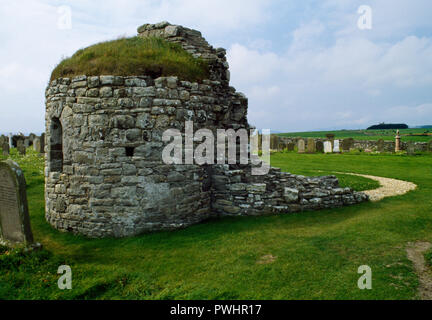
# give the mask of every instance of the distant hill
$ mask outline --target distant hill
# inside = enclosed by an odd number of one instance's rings
[[[388,124],[382,123],[380,124],[371,126],[366,130],[377,130],[394,129],[407,129],[409,128],[408,125],[404,124]]]
[[[426,129],[432,129],[432,125],[424,125],[422,126],[417,126],[413,128]]]

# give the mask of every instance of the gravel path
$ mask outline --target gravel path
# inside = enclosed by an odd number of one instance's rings
[[[379,188],[371,190],[363,191],[362,192],[368,195],[371,201],[379,201],[387,197],[402,195],[417,188],[417,185],[411,182],[394,179],[375,176],[359,174],[351,173],[347,173],[339,172],[342,174],[346,174],[364,177],[379,182],[381,186]]]

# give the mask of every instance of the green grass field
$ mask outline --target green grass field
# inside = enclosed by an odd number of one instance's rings
[[[280,136],[290,137],[317,138],[325,138],[326,134],[330,133],[335,134],[335,138],[338,139],[352,138],[356,140],[377,140],[381,139],[385,140],[394,141],[396,134],[396,130],[341,130],[337,131],[325,131],[305,132],[285,133],[277,134]],[[409,141],[428,142],[432,140],[432,129],[404,129],[400,131],[402,141]]]
[[[28,195],[32,227],[36,240],[44,244],[44,250],[30,254],[12,252],[0,247],[0,299],[416,299],[418,279],[405,251],[408,242],[419,240],[432,241],[432,155],[407,156],[379,155],[277,153],[272,155],[272,165],[297,174],[318,175],[339,172],[353,172],[401,179],[417,183],[418,189],[403,196],[389,198],[377,203],[366,203],[337,209],[262,217],[245,217],[216,219],[179,231],[148,234],[126,239],[106,239],[94,240],[59,232],[48,225],[44,220],[43,177],[43,159],[33,153],[21,158],[13,149],[12,157],[23,167],[28,185]],[[73,290],[62,291],[57,288],[57,267],[63,264],[71,265],[73,275]],[[370,265],[373,273],[373,290],[358,290],[358,268],[362,265]],[[343,186],[350,185],[359,190],[377,186],[371,180],[350,176],[339,175]],[[276,259],[269,263],[259,263],[265,255],[272,255]]]

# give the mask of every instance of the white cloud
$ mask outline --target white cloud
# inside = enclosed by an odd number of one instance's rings
[[[418,89],[432,87],[432,39],[409,36],[394,44],[375,42],[363,38],[341,39],[327,47],[299,47],[295,40],[285,53],[261,52],[236,44],[231,47],[228,55],[232,71],[232,82],[249,96],[250,104],[249,116],[252,123],[282,131],[289,131],[303,128],[312,129],[321,127],[362,125],[369,121],[393,119],[398,122],[428,120],[419,114],[421,109],[413,109],[413,114],[398,112],[390,113],[392,109],[385,109],[386,105],[400,103],[392,96],[402,91],[408,96]],[[264,107],[269,115],[264,117],[261,112]],[[277,91],[268,92],[271,87],[278,87]],[[386,110],[388,117],[378,110]],[[406,111],[415,107],[404,107]]]

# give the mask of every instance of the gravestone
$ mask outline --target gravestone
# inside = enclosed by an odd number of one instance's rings
[[[24,143],[25,142],[21,139],[17,141],[17,149],[20,155],[25,155],[26,153],[26,149]]]
[[[299,140],[298,141],[297,145],[298,149],[298,153],[304,153],[305,151],[305,141],[302,139],[301,139]]]
[[[415,153],[415,144],[411,142],[409,142],[407,146],[407,154],[410,155],[414,155]]]
[[[288,151],[294,151],[295,145],[293,142],[289,142],[287,146]]]
[[[10,160],[0,162],[0,239],[4,242],[14,244],[23,244],[27,245],[33,243],[33,237],[30,225],[26,192],[26,183],[23,172],[19,166],[14,162]]]
[[[1,135],[0,138],[0,146],[2,146],[7,140],[6,141],[7,138],[3,135]]]
[[[312,138],[308,138],[307,147],[307,152],[310,153],[315,153],[316,151],[315,140]]]
[[[332,145],[331,141],[325,141],[324,144],[324,152],[327,153],[331,153],[333,152]]]
[[[377,151],[379,152],[383,152],[384,150],[384,141],[383,139],[379,139],[377,142]]]
[[[30,145],[30,139],[29,138],[25,138],[24,140],[24,144],[25,148],[28,148]]]
[[[13,147],[13,137],[12,139],[13,136],[11,132],[8,137],[9,139],[9,148],[12,149]]]
[[[40,137],[41,149],[41,153],[45,153],[45,133],[42,133]],[[259,150],[262,150],[262,135],[261,138],[259,140]]]
[[[42,153],[42,149],[41,140],[39,137],[36,137],[33,141],[33,146],[34,150],[38,153]]]
[[[274,135],[271,135],[270,140],[270,149],[273,150],[277,150],[278,146],[278,142],[279,142],[278,136]]]
[[[2,145],[2,152],[3,156],[8,156],[10,154],[10,150],[9,145],[7,142],[4,142]]]
[[[324,145],[322,141],[317,141],[316,144],[316,151],[319,153],[323,153],[324,151]]]
[[[341,148],[343,152],[349,152],[353,146],[354,142],[354,139],[352,138],[348,138],[343,140],[342,139]]]
[[[340,144],[339,140],[334,140],[333,152],[335,153],[339,153],[340,151]]]
[[[432,152],[432,140],[430,141],[429,142],[427,148],[428,151],[431,152]]]

